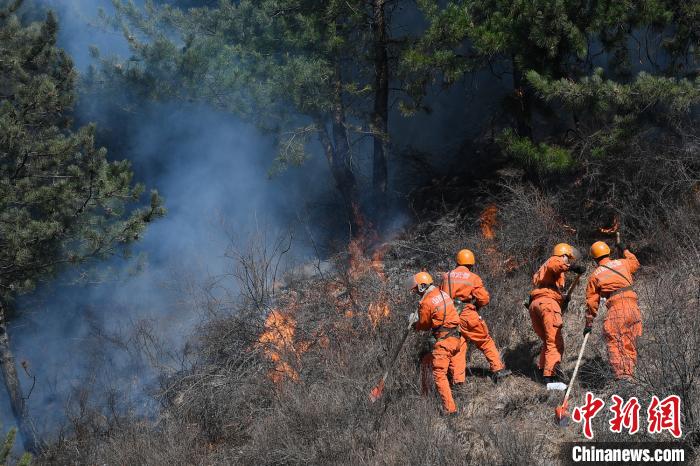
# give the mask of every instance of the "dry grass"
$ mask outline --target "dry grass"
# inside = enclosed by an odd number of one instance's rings
[[[244,280],[254,277],[255,283],[242,284],[251,291],[234,304],[203,303],[211,316],[198,331],[193,342],[196,358],[186,370],[163,379],[160,418],[151,422],[134,418],[85,423],[48,449],[38,462],[48,464],[421,464],[557,464],[561,442],[580,439],[580,426],[555,427],[554,411],[563,394],[548,392],[534,380],[534,359],[540,347],[522,303],[530,287],[530,276],[554,243],[564,240],[579,242],[556,212],[561,211],[560,200],[524,186],[507,186],[495,200],[500,206],[495,239],[484,239],[477,216],[452,213],[421,224],[385,246],[385,280],[369,266],[357,275],[347,265],[347,255],[333,257],[333,267],[300,281],[287,279],[283,291],[270,285],[270,272],[231,274]],[[491,292],[492,302],[482,313],[515,376],[496,386],[486,377],[487,363],[481,354],[472,350],[466,392],[458,396],[459,416],[450,420],[440,417],[435,396],[421,397],[417,361],[426,344],[422,335],[411,335],[379,404],[368,404],[367,393],[384,368],[388,355],[400,338],[407,314],[416,302],[401,286],[406,275],[423,268],[436,275],[451,268],[451,256],[461,247],[471,247],[480,259],[477,270]],[[699,267],[697,257],[672,249],[668,256],[678,258],[671,264],[647,264],[639,274],[638,287],[646,332],[640,343],[640,362],[635,392],[640,398],[677,392],[683,399],[684,431],[691,436],[700,431],[697,375],[700,367]],[[297,323],[293,342],[297,349],[286,359],[299,378],[274,384],[268,376],[275,366],[257,342],[269,308],[279,306],[293,313]],[[605,398],[618,389],[611,379],[598,321],[572,401],[579,403],[586,388]],[[566,354],[562,365],[565,372],[571,374],[583,326],[583,291],[580,287],[565,318]],[[665,232],[667,244],[682,244],[686,251],[699,251],[700,226],[691,215]],[[392,312],[376,324],[368,317],[369,305],[378,301],[387,302]],[[272,260],[255,261],[249,255],[238,267],[263,267]],[[601,438],[609,438],[601,416],[596,427]]]

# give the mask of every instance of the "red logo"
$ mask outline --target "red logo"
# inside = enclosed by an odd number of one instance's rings
[[[665,430],[669,431],[675,438],[681,437],[680,416],[680,397],[676,395],[671,395],[660,401],[658,397],[654,395],[647,410],[648,426],[648,432],[653,434],[660,433]]]
[[[657,434],[667,431],[677,438],[682,436],[680,408],[681,400],[678,395],[672,395],[660,400],[657,396],[653,396],[647,409],[647,419],[648,425],[647,429],[650,434]],[[639,418],[641,406],[639,401],[635,396],[626,401],[618,395],[611,395],[612,405],[609,409],[614,416],[608,421],[610,432],[621,433],[625,430],[631,435],[637,433],[640,428]],[[589,439],[593,439],[592,421],[605,405],[603,400],[594,396],[591,392],[586,392],[585,402],[582,406],[574,408],[571,418],[578,423],[583,423],[583,435]]]
[[[621,433],[624,428],[628,430],[629,434],[636,434],[639,430],[639,421],[640,403],[636,397],[632,397],[625,404],[623,399],[616,395],[612,395],[613,404],[610,408],[614,415],[614,416],[609,422],[611,432]]]
[[[576,407],[572,413],[572,419],[578,423],[583,422],[583,432],[586,438],[591,439],[593,438],[592,424],[592,420],[604,406],[605,402],[601,399],[594,396],[591,392],[586,392],[586,403],[581,407]]]

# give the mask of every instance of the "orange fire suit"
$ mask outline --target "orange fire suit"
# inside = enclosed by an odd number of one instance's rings
[[[442,400],[443,406],[447,413],[453,413],[457,411],[448,379],[448,372],[450,365],[454,365],[454,361],[458,354],[460,346],[459,325],[459,317],[452,300],[448,295],[435,286],[431,286],[425,293],[421,299],[418,313],[419,319],[415,325],[416,330],[431,330],[436,341],[431,354],[432,372],[437,390]]]
[[[600,297],[606,298],[606,305],[608,313],[603,326],[603,332],[607,344],[610,364],[617,379],[633,377],[637,359],[636,341],[638,337],[642,335],[642,326],[641,315],[637,301],[637,294],[632,290],[633,274],[638,270],[640,265],[634,254],[625,249],[622,259],[613,260],[608,257],[602,259],[588,281],[586,293],[587,312],[586,317],[586,325],[591,326],[598,312]]]
[[[561,306],[563,302],[562,292],[565,285],[565,272],[569,270],[570,265],[561,256],[552,256],[543,264],[533,276],[533,289],[530,294],[530,302],[529,311],[534,331],[542,341],[542,347],[538,363],[538,368],[543,371],[543,376],[550,377],[554,374],[555,367],[561,360],[564,350],[564,344],[562,334],[562,323]]]
[[[454,383],[461,383],[465,382],[466,362],[466,355],[469,341],[475,344],[477,348],[483,352],[489,363],[491,372],[497,372],[505,367],[502,361],[496,345],[489,333],[488,327],[479,314],[478,309],[487,305],[491,299],[480,277],[465,266],[459,266],[453,270],[443,275],[441,289],[449,294],[458,304],[458,309],[463,305],[460,314],[460,332],[463,338],[460,346],[460,350],[455,367],[451,368]]]

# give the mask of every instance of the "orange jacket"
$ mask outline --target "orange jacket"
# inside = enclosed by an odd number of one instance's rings
[[[570,266],[561,256],[552,256],[543,264],[533,276],[532,280],[534,288],[530,293],[532,301],[539,298],[546,297],[550,298],[556,301],[561,305],[563,302],[562,292],[565,286],[565,277],[564,273],[569,270]]]
[[[421,299],[419,307],[419,319],[415,326],[416,330],[427,330],[442,328],[454,328],[458,326],[460,321],[452,300],[449,295],[435,286],[431,286]]]
[[[627,290],[610,297],[611,293],[620,289],[633,286],[633,275],[639,269],[640,264],[635,255],[626,249],[623,253],[624,258],[614,260],[607,257],[601,260],[598,267],[592,273],[588,281],[586,292],[587,313],[586,318],[587,323],[590,324],[596,316],[598,311],[599,303],[601,297],[608,298],[608,307],[612,306],[616,302],[624,297],[637,298],[636,293],[631,290]],[[610,268],[614,270],[619,273],[613,272]]]
[[[490,295],[484,286],[481,278],[464,266],[459,266],[450,272],[443,274],[441,286],[441,290],[447,293],[452,299],[456,298],[467,304],[465,308],[474,309],[484,307],[490,302]],[[473,297],[474,303],[469,302]]]

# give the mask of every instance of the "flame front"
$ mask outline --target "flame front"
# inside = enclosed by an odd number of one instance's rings
[[[485,239],[489,239],[490,240],[495,239],[495,229],[497,221],[498,207],[494,204],[490,204],[483,210],[480,216],[480,224],[482,235]]]
[[[375,302],[371,303],[368,307],[368,317],[373,326],[376,328],[379,323],[390,315],[390,307],[385,299],[381,298],[381,299]]]
[[[386,282],[386,278],[383,257],[386,250],[386,246],[382,246],[375,250],[372,256],[372,260],[371,267],[383,282]]]
[[[370,273],[374,273],[383,285],[387,279],[383,257],[387,249],[386,245],[378,246],[379,239],[376,230],[359,215],[359,209],[356,209],[356,218],[359,228],[359,235],[351,240],[348,245],[348,274],[350,279],[354,281],[366,278]],[[380,296],[368,305],[367,316],[373,327],[377,327],[382,320],[389,316],[390,310],[387,297],[384,292],[379,292]],[[352,303],[347,303],[345,313],[346,317],[353,317]]]
[[[497,249],[495,240],[496,236],[496,231],[498,211],[498,207],[494,204],[489,204],[481,213],[479,219],[482,236],[486,241],[487,245],[485,249],[485,262],[489,263],[490,269],[505,272],[512,272],[518,265],[512,257],[506,257]]]
[[[298,380],[299,376],[296,370],[289,364],[288,360],[290,356],[298,359],[297,349],[294,346],[294,336],[296,332],[296,320],[290,315],[277,310],[272,310],[269,314],[264,325],[265,329],[257,341],[262,345],[265,355],[274,363],[275,369],[269,374],[269,378],[275,383],[279,383],[285,379]],[[302,353],[306,348],[302,348],[299,349]]]

